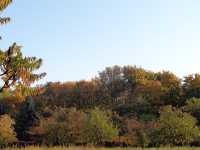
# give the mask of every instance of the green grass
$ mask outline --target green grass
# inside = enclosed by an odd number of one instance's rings
[[[27,147],[25,148],[20,148],[22,149],[16,148],[7,148],[4,150],[200,150],[200,146],[199,148],[188,147],[184,147],[168,148],[143,148],[145,149],[139,148],[95,148],[79,147],[73,147],[69,148],[63,147],[54,147],[50,148],[44,147]]]

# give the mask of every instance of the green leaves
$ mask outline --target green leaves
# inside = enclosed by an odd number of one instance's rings
[[[159,123],[160,121],[159,135],[158,139],[160,140],[160,143],[168,145],[185,145],[189,144],[199,138],[200,132],[199,128],[196,125],[197,122],[195,118],[190,115],[191,114],[184,113],[181,111],[176,109],[172,109],[172,107],[170,106],[165,106],[161,112],[160,117]]]
[[[24,57],[21,51],[21,46],[19,46],[15,43],[11,46],[10,46],[8,50],[4,51],[0,51],[0,69],[1,71],[0,76],[3,82],[3,85],[1,89],[2,92],[6,90],[11,90],[15,96],[16,96],[21,99],[24,97],[31,95],[36,95],[39,91],[40,88],[31,88],[30,85],[41,79],[46,75],[46,73],[42,73],[38,74],[34,73],[37,69],[39,69],[42,64],[42,59],[39,59],[35,57]]]
[[[97,108],[96,108],[90,112],[90,117],[87,124],[87,134],[88,142],[93,144],[97,144],[101,143],[105,141],[112,141],[112,138],[117,136],[118,134],[118,129],[114,127],[112,123],[106,113]]]

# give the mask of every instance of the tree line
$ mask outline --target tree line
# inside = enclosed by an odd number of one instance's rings
[[[30,97],[26,98],[23,102],[19,101],[13,97],[9,99],[3,99],[0,101],[1,115],[6,121],[10,120],[8,125],[10,132],[12,138],[15,139],[14,143],[23,142],[28,143],[50,145],[94,145],[117,146],[140,146],[145,147],[171,145],[171,146],[190,145],[200,145],[199,139],[200,133],[199,127],[200,121],[200,74],[195,74],[189,75],[181,79],[174,74],[168,71],[154,72],[133,66],[115,66],[107,67],[91,80],[87,81],[80,81],[60,83],[58,82],[50,82],[43,86],[43,93]]]
[[[46,73],[35,74],[42,64],[42,59],[35,57],[28,57],[23,55],[21,48],[23,48],[14,42],[7,50],[0,50],[0,77],[1,81],[0,96],[0,147],[11,145],[23,145],[32,144],[53,146],[56,145],[92,145],[115,146],[137,146],[144,147],[165,146],[200,145],[200,74],[191,74],[181,79],[171,72],[167,71],[158,72],[154,72],[133,66],[119,66],[107,67],[91,80],[87,81],[78,81],[61,83],[59,82],[51,82],[39,87],[33,87],[32,84],[44,77]],[[0,0],[0,13],[11,4],[13,0]],[[0,17],[0,24],[3,25],[10,21],[10,17]]]

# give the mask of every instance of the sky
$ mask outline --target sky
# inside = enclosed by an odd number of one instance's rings
[[[15,0],[1,15],[12,17],[12,21],[8,24],[1,27],[0,34],[3,38],[0,42],[1,48],[5,49],[14,42],[23,46],[23,53],[27,56],[36,56],[42,58],[44,62],[40,70],[47,73],[47,77],[41,82],[56,81],[68,81],[90,79],[95,76],[106,67],[116,65],[136,65],[145,69],[155,71],[169,70],[182,77],[188,74],[200,72],[200,1],[198,0],[61,0],[57,1],[53,0]]]

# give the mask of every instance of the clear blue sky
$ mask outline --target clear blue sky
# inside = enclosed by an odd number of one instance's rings
[[[5,26],[1,27],[0,34],[4,38],[1,42],[1,47],[6,48],[14,41],[23,46],[23,52],[27,55],[37,56],[43,58],[44,64],[41,70],[47,72],[48,76],[42,81],[62,81],[88,79],[94,76],[106,66],[119,65],[137,65],[154,71],[169,70],[175,73],[181,77],[189,73],[200,72],[200,0],[61,0],[57,1],[53,0],[16,0],[3,14],[12,17],[12,22]]]

